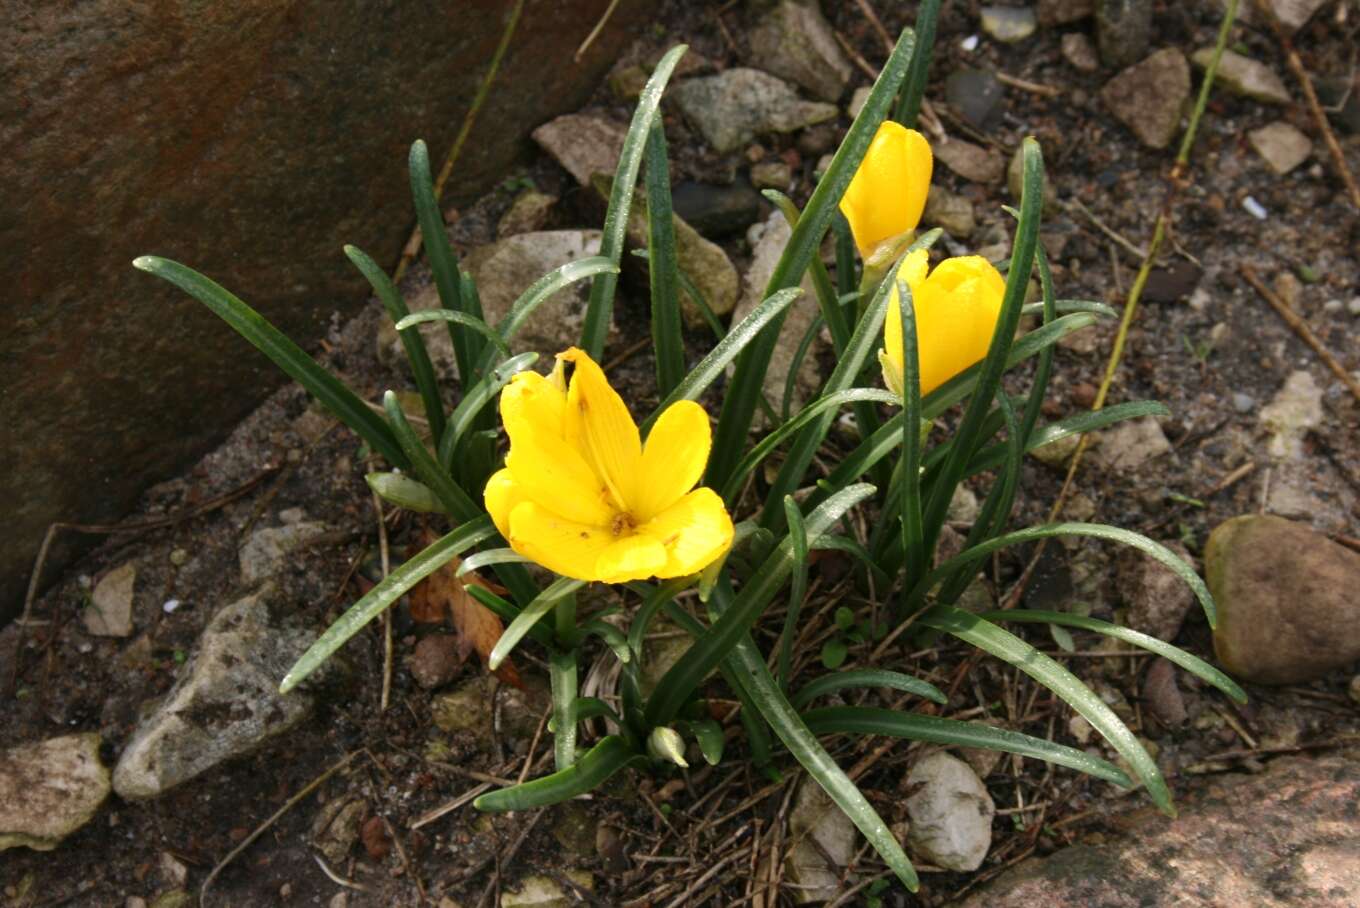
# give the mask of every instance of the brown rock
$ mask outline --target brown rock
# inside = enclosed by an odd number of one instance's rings
[[[1141,142],[1154,149],[1162,149],[1169,145],[1179,128],[1182,110],[1190,92],[1190,69],[1184,55],[1177,49],[1167,48],[1126,69],[1110,80],[1102,91],[1102,99],[1113,114],[1127,126]]]
[[[1078,71],[1086,73],[1095,73],[1099,68],[1099,60],[1097,51],[1093,42],[1084,33],[1074,32],[1062,35],[1061,48],[1064,59]]]
[[[1091,16],[1095,10],[1095,0],[1038,0],[1036,13],[1039,23],[1044,26],[1063,25],[1078,21]]]
[[[554,206],[558,201],[557,197],[531,189],[526,189],[517,196],[497,223],[497,238],[501,239],[518,234],[539,231],[546,227]]]
[[[134,4],[23,3],[6,6],[6,40],[0,48],[0,153],[7,164],[0,173],[0,272],[8,278],[0,315],[0,420],[12,444],[0,490],[6,517],[0,536],[0,621],[16,610],[43,534],[54,520],[105,524],[121,516],[147,485],[174,473],[216,442],[285,378],[186,294],[131,267],[133,257],[154,252],[188,263],[234,291],[304,345],[325,331],[333,311],[353,312],[370,294],[366,281],[339,257],[342,243],[359,245],[381,263],[395,262],[412,215],[404,152],[415,137],[429,138],[437,168],[477,90],[509,13],[503,0],[473,0],[436,16],[424,5],[247,1],[238,3]],[[639,0],[622,2],[579,63],[572,56],[610,0],[534,2],[520,21],[444,202],[470,200],[502,176],[532,126],[584,102],[650,7]],[[53,547],[47,567],[55,573],[89,537],[67,534]]]
[[[451,681],[456,677],[463,661],[457,636],[448,634],[434,634],[422,638],[416,645],[409,665],[412,676],[420,686],[428,690],[438,687]]]
[[[589,186],[595,173],[615,174],[629,127],[597,112],[578,112],[559,117],[533,130],[533,138],[583,186]]]
[[[1128,625],[1133,629],[1169,642],[1173,641],[1179,632],[1186,615],[1196,602],[1195,594],[1182,579],[1161,563],[1137,551],[1125,550],[1119,560],[1119,587],[1122,598],[1128,609]],[[1189,553],[1179,541],[1163,543],[1182,559],[1193,565]]]
[[[1144,677],[1142,691],[1143,697],[1153,715],[1168,727],[1177,727],[1183,724],[1188,716],[1183,696],[1177,684],[1175,664],[1160,658],[1153,661]]]
[[[1205,576],[1218,607],[1218,625],[1214,633],[1215,652],[1227,670],[1249,681],[1265,684],[1290,684],[1314,680],[1360,659],[1360,556],[1305,526],[1276,516],[1245,515],[1222,523],[1211,533],[1205,551]]]
[[[936,160],[966,180],[986,184],[999,183],[1005,174],[1006,164],[1000,154],[956,138],[949,141],[937,144],[932,149]]]
[[[1170,820],[1146,808],[1115,819],[1119,834],[1099,844],[1077,844],[1042,858],[1030,858],[956,904],[954,908],[1030,908],[1034,906],[1099,906],[1105,908],[1252,906],[1256,908],[1348,908],[1360,903],[1360,834],[1354,807],[1360,800],[1360,762],[1353,753],[1316,759],[1286,758],[1273,762],[1265,773],[1255,776],[1236,774],[1220,776],[1199,796],[1181,806],[1180,819]]]

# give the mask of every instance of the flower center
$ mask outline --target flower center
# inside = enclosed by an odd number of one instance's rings
[[[635,529],[636,523],[632,515],[624,510],[616,513],[611,522],[610,529],[613,536],[618,537]]]

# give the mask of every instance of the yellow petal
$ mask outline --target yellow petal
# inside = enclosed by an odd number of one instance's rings
[[[598,525],[608,525],[617,511],[611,506],[609,491],[580,453],[558,435],[527,424],[512,434],[510,450],[506,458],[506,464],[524,497],[557,515],[568,520]]]
[[[598,579],[596,565],[600,555],[616,541],[608,526],[598,526],[564,519],[531,501],[521,501],[510,514],[508,540],[513,550],[561,576],[590,582]]]
[[[674,504],[697,484],[706,466],[711,446],[711,429],[707,413],[696,403],[688,400],[675,402],[662,413],[649,433],[642,455],[640,474],[632,513],[638,522],[647,522]]]
[[[485,506],[498,531],[508,540],[509,534],[510,514],[519,503],[527,499],[514,479],[510,470],[503,468],[491,476],[486,485],[484,492],[484,500]]]
[[[893,286],[884,324],[885,345],[880,360],[884,370],[885,384],[898,395],[904,394],[904,352],[900,310],[901,301],[896,281]],[[919,289],[926,280],[928,268],[928,254],[926,250],[916,250],[905,258],[896,275],[898,281],[905,281],[912,290],[913,306],[919,305],[916,300]],[[919,347],[920,330],[918,325],[918,343]]]
[[[575,364],[575,370],[570,380],[567,401],[568,437],[574,434],[571,424],[578,419],[583,452],[601,479],[612,493],[618,510],[628,510],[633,502],[642,453],[639,431],[622,399],[609,384],[600,367],[583,351],[573,348],[560,355],[561,359]]]
[[[731,520],[720,497],[711,489],[702,486],[686,495],[669,508],[639,528],[639,532],[658,539],[665,548],[668,556],[665,566],[655,575],[662,578],[680,577],[698,572],[726,552],[732,542],[734,530]]]
[[[621,583],[653,577],[666,565],[668,557],[667,549],[655,538],[645,534],[630,534],[617,539],[597,557],[595,568],[596,579],[608,583]]]
[[[1005,281],[991,264],[981,257],[971,256],[947,260],[937,267],[914,294],[916,309],[920,356],[922,395],[927,394],[984,357],[987,353],[1001,308]]]
[[[522,372],[515,375],[501,393],[500,408],[502,419],[513,446],[517,434],[528,427],[554,434],[561,435],[564,412],[566,408],[566,394],[555,387],[551,381],[534,372]]]
[[[930,186],[933,158],[928,142],[918,131],[907,129],[894,121],[884,121],[879,127],[859,167],[841,199],[840,206],[849,223],[861,257],[867,259],[880,244],[915,229],[919,223]]]

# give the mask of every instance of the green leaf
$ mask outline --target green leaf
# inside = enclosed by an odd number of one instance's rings
[[[792,496],[785,496],[784,505],[792,548],[793,563],[791,588],[784,622],[779,641],[778,680],[786,690],[792,679],[792,648],[798,632],[798,618],[806,591],[807,579],[808,537],[802,514]]]
[[[1103,701],[1065,668],[1024,641],[990,622],[953,607],[941,606],[926,611],[920,621],[924,625],[953,635],[1015,666],[1051,690],[1070,705],[1098,731],[1121,755],[1146,787],[1155,804],[1167,814],[1174,816],[1170,792],[1156,764],[1133,734]]]
[[[488,669],[495,671],[530,629],[534,626],[560,602],[585,584],[581,581],[565,578],[559,578],[525,607],[504,631],[488,657]]]
[[[603,700],[593,697],[578,697],[575,702],[573,708],[574,721],[578,724],[596,718],[607,718],[620,726],[624,724],[622,719],[612,707]]]
[[[1108,406],[1100,410],[1080,413],[1056,423],[1049,424],[1030,434],[1026,446],[1026,451],[1030,451],[1066,437],[1088,433],[1124,420],[1146,417],[1166,417],[1171,413],[1162,403],[1149,401],[1137,401]],[[968,466],[966,477],[997,468],[1005,462],[1008,442],[990,446],[977,453]]]
[[[552,699],[552,715],[555,726],[554,733],[554,756],[556,768],[560,771],[567,769],[576,761],[577,724],[575,712],[577,697],[577,663],[575,650],[563,650],[554,648],[549,651],[549,674]]]
[[[944,745],[980,748],[1022,755],[1073,769],[1124,787],[1132,787],[1132,780],[1114,764],[1077,749],[1014,731],[992,727],[983,724],[930,716],[904,713],[884,708],[842,706],[817,709],[804,714],[803,718],[813,732],[820,735],[850,733],[896,737]]]
[[[893,114],[893,119],[909,128],[915,127],[921,102],[928,79],[928,72],[935,38],[936,26],[941,0],[924,0],[919,6],[915,23],[916,43],[910,62],[908,74]]]
[[[846,641],[839,637],[832,637],[824,642],[820,655],[820,659],[825,668],[832,670],[838,669],[844,662],[848,654],[848,647]]]
[[[247,304],[208,278],[177,262],[155,256],[141,256],[133,261],[134,267],[162,278],[197,299],[302,386],[392,465],[402,469],[409,469],[410,464],[389,427],[367,404]]]
[[[470,555],[461,562],[456,572],[456,576],[460,578],[483,568],[505,563],[532,564],[532,560],[508,548],[495,548]]]
[[[765,295],[796,286],[818,252],[821,240],[835,215],[840,198],[850,182],[905,77],[915,41],[912,31],[903,31],[864,104],[808,202],[767,284]],[[781,318],[774,320],[740,356],[717,424],[705,484],[723,489],[745,445],[765,375],[783,323]],[[771,500],[782,501],[782,493]]]
[[[632,657],[627,639],[620,630],[613,625],[605,621],[597,619],[585,622],[580,628],[582,633],[600,637],[614,653],[621,663],[629,663]]]
[[[653,121],[647,138],[645,184],[647,195],[649,281],[651,298],[651,329],[659,395],[665,397],[681,382],[685,372],[685,364],[678,282],[678,263],[664,129],[660,121]]]
[[[719,765],[725,748],[725,737],[722,727],[715,721],[711,719],[701,720],[681,720],[676,722],[677,726],[688,731],[695,739],[699,745],[705,760],[709,765]]]
[[[280,692],[286,694],[310,674],[355,634],[419,582],[465,551],[496,534],[489,517],[483,516],[466,523],[429,546],[394,570],[348,610],[321,635],[297,661],[281,682]]]
[[[522,611],[507,600],[478,584],[468,584],[463,587],[467,593],[506,622],[513,622]],[[535,624],[527,635],[543,646],[548,647],[554,644],[553,636],[543,624]]]
[[[803,366],[812,344],[819,336],[825,324],[823,318],[819,315],[813,319],[804,333],[790,361],[789,369],[785,377],[779,412],[779,421],[783,422],[789,419],[793,400]]]
[[[427,146],[421,139],[412,144],[408,158],[410,186],[426,259],[429,264],[442,307],[480,318],[482,313],[479,307],[463,297],[461,275],[434,192]],[[457,323],[451,321],[448,325],[460,381],[465,388],[474,380],[473,371],[482,346],[478,339],[458,329]]]
[[[432,364],[419,332],[415,330],[402,330],[400,323],[410,312],[397,289],[385,272],[366,254],[354,246],[346,245],[343,251],[369,282],[397,329],[417,386],[422,398],[433,437],[438,439],[444,431],[445,413]]]
[[[1237,702],[1246,703],[1246,693],[1231,678],[1210,664],[1181,649],[1150,635],[1107,622],[1070,613],[1038,610],[1013,609],[985,613],[979,617],[995,622],[1045,623],[1060,627],[1070,627],[1093,631],[1138,647],[1162,657],[1213,686]]]
[[[499,333],[488,325],[480,318],[461,312],[444,308],[423,310],[405,317],[396,325],[399,331],[412,328],[419,325],[434,322],[447,322],[457,324],[472,330],[489,340],[503,357],[509,357],[511,352]]]
[[[839,355],[844,349],[851,335],[851,328],[835,287],[820,256],[813,256],[808,269],[812,275],[814,288],[822,317],[832,336],[834,350]],[[773,189],[765,189],[761,193],[778,208],[791,228],[795,227],[801,215],[795,203],[785,194]],[[790,370],[790,374],[796,374],[796,368]]]
[[[941,705],[947,705],[947,697],[932,684],[898,672],[878,669],[852,669],[820,677],[802,687],[791,699],[792,706],[799,710],[818,697],[846,689],[855,688],[883,687],[916,695]]]
[[[757,337],[762,328],[782,313],[802,291],[796,287],[780,291],[760,303],[713,348],[688,374],[684,379],[662,402],[642,426],[644,433],[669,405],[680,400],[697,400],[733,359]]]
[[[927,551],[931,551],[944,521],[953,491],[962,478],[968,463],[982,440],[980,430],[988,414],[1004,373],[1027,289],[1036,247],[1042,206],[1043,174],[1042,158],[1038,143],[1030,137],[1022,144],[1023,186],[1020,218],[1015,237],[1012,257],[1013,265],[1008,273],[1001,311],[995,326],[988,353],[982,364],[970,401],[953,439],[953,443],[924,507],[923,520]]]
[[[483,794],[473,802],[477,809],[489,812],[523,810],[548,806],[565,801],[595,789],[618,771],[630,765],[646,766],[646,758],[632,750],[622,737],[611,735],[603,739],[572,765],[551,775],[518,785]]]
[[[794,540],[787,536],[737,595],[732,605],[663,676],[647,705],[648,725],[665,724],[675,717],[683,703],[748,630],[788,577],[794,565]],[[843,514],[874,492],[873,485],[857,484],[848,487],[833,495],[806,518],[806,537],[809,542],[827,533]]]
[[[452,469],[459,444],[475,423],[478,416],[495,395],[517,374],[533,365],[540,356],[535,352],[527,352],[512,357],[500,363],[482,378],[470,389],[465,389],[464,396],[451,415],[446,430],[439,440],[438,461],[446,471]]]
[[[677,63],[687,49],[683,44],[670,49],[657,65],[641,94],[620,155],[604,225],[600,254],[618,266],[624,247],[627,224],[632,205],[632,199],[651,127],[656,118],[662,93]],[[582,329],[581,346],[595,361],[601,360],[612,313],[617,273],[603,273],[594,278]]]
[[[383,405],[393,432],[419,480],[435,493],[447,513],[459,519],[470,519],[475,515],[480,515],[483,511],[452,478],[429,451],[409,423],[395,394],[389,390],[384,394]]]
[[[443,505],[429,487],[401,473],[389,472],[372,472],[365,475],[366,481],[372,490],[384,500],[405,509],[425,513],[447,513]]]
[[[586,278],[604,274],[616,274],[620,271],[618,263],[604,256],[594,256],[567,263],[547,273],[537,280],[517,298],[496,328],[507,345],[512,342],[530,316],[556,293],[573,283]]]
[[[908,282],[895,275],[900,304],[897,312],[888,316],[900,318],[903,343],[903,357],[901,442],[900,497],[901,501],[899,516],[907,578],[920,577],[927,567],[927,546],[923,518],[920,468],[922,433],[919,349],[913,296]]]
[[[1105,303],[1093,300],[1069,299],[1056,299],[1054,303],[1056,312],[1063,314],[1082,312],[1092,313],[1107,318],[1118,318],[1118,313],[1112,307]],[[1027,303],[1022,309],[1022,315],[1043,314],[1046,303],[1041,301],[1033,303]]]

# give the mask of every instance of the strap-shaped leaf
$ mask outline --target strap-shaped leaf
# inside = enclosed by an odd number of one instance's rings
[[[1093,631],[1138,647],[1164,658],[1213,686],[1237,702],[1245,703],[1247,699],[1245,691],[1227,675],[1207,662],[1179,648],[1156,637],[1125,627],[1100,620],[1068,613],[1038,610],[1013,609],[983,613],[980,617],[993,622],[1041,623]]]
[[[548,658],[554,729],[554,755],[556,768],[560,771],[569,768],[576,760],[577,725],[575,713],[578,687],[576,651],[552,648]]]
[[[680,58],[687,49],[685,45],[678,45],[670,50],[658,63],[640,95],[618,162],[603,230],[600,254],[618,266],[624,249],[627,224],[631,211],[633,196],[651,127],[656,118],[664,88]],[[598,274],[593,281],[582,328],[581,346],[594,360],[601,361],[612,313],[614,296],[617,283],[617,272]]]
[[[604,738],[572,765],[551,775],[518,785],[482,794],[473,803],[477,809],[489,812],[524,810],[548,806],[565,801],[593,790],[619,771],[630,765],[646,766],[647,758],[633,750],[621,736],[610,735]]]
[[[981,748],[1030,757],[1073,769],[1124,787],[1134,786],[1127,774],[1110,762],[1077,749],[1007,729],[1001,729],[977,723],[899,712],[881,707],[824,707],[806,713],[802,716],[815,734],[852,733],[889,736],[945,745]]]
[[[795,708],[801,710],[814,699],[842,690],[854,688],[887,688],[916,695],[941,705],[947,705],[947,698],[938,688],[928,682],[897,672],[879,669],[852,669],[824,675],[801,687],[790,701]]]
[[[445,470],[451,470],[459,443],[475,423],[478,416],[490,401],[515,375],[533,365],[540,356],[535,352],[526,352],[509,358],[484,375],[471,389],[465,389],[464,396],[451,415],[446,430],[439,440],[438,459]]]
[[[784,506],[793,555],[792,579],[785,619],[779,640],[779,655],[777,678],[786,691],[792,679],[792,648],[798,632],[798,619],[806,590],[807,581],[808,537],[802,514],[792,496],[785,496]]]
[[[525,607],[504,631],[488,657],[488,668],[494,672],[529,631],[534,626],[560,602],[585,584],[581,581],[565,578],[559,578]]]
[[[889,312],[887,318],[900,318],[901,336],[903,346],[901,468],[894,473],[900,484],[900,519],[903,554],[908,578],[917,577],[924,573],[927,563],[926,535],[924,530],[920,468],[922,431],[919,351],[913,295],[908,281],[894,275],[900,302],[896,312]]]
[[[1170,415],[1169,409],[1163,404],[1153,401],[1134,401],[1108,406],[1100,410],[1080,413],[1040,428],[1029,435],[1025,450],[1029,452],[1063,438],[1092,432],[1121,421],[1146,417],[1166,417]],[[970,476],[997,468],[1005,462],[1008,442],[992,445],[978,452],[970,463],[966,475]]]
[[[684,377],[685,364],[678,282],[678,262],[664,127],[659,120],[652,123],[647,137],[645,182],[647,202],[649,286],[651,307],[651,330],[659,396],[666,397]]]
[[[496,548],[473,554],[462,560],[456,572],[456,576],[460,578],[468,574],[484,568],[500,564],[515,563],[519,564],[534,563],[530,559],[509,548]]]
[[[281,682],[280,693],[287,693],[310,674],[355,634],[419,582],[468,549],[496,534],[489,517],[483,516],[461,526],[429,546],[394,570],[333,623],[298,660]]]
[[[528,287],[513,303],[497,327],[498,332],[506,344],[512,343],[530,316],[557,292],[575,282],[602,274],[610,273],[618,274],[619,264],[603,256],[593,256],[565,264],[545,274]]]
[[[935,37],[936,27],[941,0],[923,0],[918,9],[915,25],[917,43],[911,58],[908,74],[894,110],[893,119],[910,128],[915,126],[927,81]]]
[[[953,635],[1015,666],[1051,690],[1070,705],[1098,731],[1125,760],[1146,787],[1155,804],[1168,815],[1175,816],[1170,792],[1158,767],[1131,731],[1097,695],[1061,665],[1023,640],[990,622],[951,606],[940,606],[927,611],[920,620],[924,625]]]
[[[498,616],[505,622],[513,622],[519,615],[521,610],[505,599],[488,589],[478,584],[467,584],[464,588],[467,593]],[[529,629],[528,636],[544,646],[551,646],[554,642],[550,630],[541,624],[536,624]]]
[[[435,459],[409,423],[395,394],[389,390],[384,394],[383,405],[393,431],[415,473],[423,483],[433,491],[447,512],[457,518],[466,520],[480,514],[482,510],[452,478]]]
[[[210,279],[180,263],[156,256],[140,256],[132,262],[135,267],[162,278],[197,299],[308,391],[395,467],[409,469],[410,464],[389,427],[366,403],[251,307]]]
[[[512,353],[499,333],[486,324],[482,319],[466,313],[444,308],[424,310],[408,315],[399,321],[396,328],[400,331],[423,324],[435,322],[445,322],[454,323],[470,329],[490,341],[502,356],[508,358]]]

